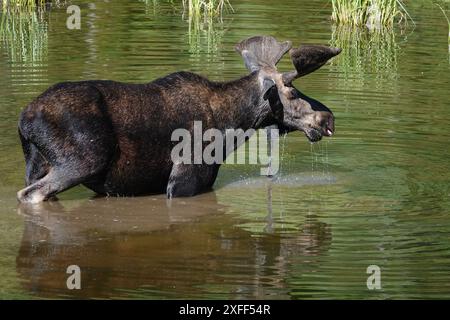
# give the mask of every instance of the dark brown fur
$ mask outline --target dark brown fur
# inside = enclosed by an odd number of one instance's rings
[[[17,193],[20,202],[39,202],[75,185],[83,184],[97,193],[108,195],[137,195],[166,192],[169,197],[195,195],[212,187],[219,169],[219,164],[174,164],[170,156],[171,150],[178,142],[171,141],[172,131],[183,128],[192,132],[194,121],[202,121],[203,130],[214,128],[224,131],[229,128],[240,128],[244,130],[276,124],[288,131],[296,129],[303,130],[310,139],[316,141],[318,136],[311,139],[311,128],[298,125],[290,115],[303,116],[317,114],[314,110],[315,100],[297,97],[285,102],[292,111],[284,110],[280,98],[281,88],[277,91],[270,80],[276,72],[273,66],[263,72],[256,68],[251,74],[234,81],[222,83],[212,82],[196,74],[185,72],[178,72],[145,84],[129,84],[110,81],[89,81],[60,83],[51,87],[36,99],[22,112],[19,123],[19,132],[26,160],[26,188]],[[331,111],[323,106],[321,118],[332,119]],[[273,53],[277,62],[281,56],[276,49]],[[306,126],[314,125],[320,120],[315,119]],[[300,100],[304,101],[305,106],[298,108]],[[319,133],[323,124],[317,124]],[[281,46],[283,53],[289,48]]]

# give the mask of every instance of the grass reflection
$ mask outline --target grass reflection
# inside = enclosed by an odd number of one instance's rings
[[[164,3],[170,3],[177,15],[181,15],[181,19],[187,24],[186,40],[189,46],[189,53],[198,56],[203,53],[217,53],[218,49],[227,30],[226,24],[224,21],[224,13],[234,12],[233,8],[228,0],[189,0],[175,1],[168,0]],[[146,4],[146,13],[155,16],[161,13],[159,9],[163,2],[159,0],[138,0]]]
[[[448,36],[448,50],[450,54],[450,21],[449,17],[444,9],[438,4],[437,5],[440,9],[444,15],[446,20],[448,24],[448,31],[449,29]]]
[[[226,28],[222,22],[217,22],[213,20],[213,18],[203,21],[197,17],[193,16],[189,16],[187,20],[189,25],[188,30],[188,35],[189,49],[190,53],[197,54],[204,52],[208,53],[212,53],[217,52],[223,37],[226,32]]]
[[[205,1],[199,0],[183,0],[183,19],[187,21],[189,26],[188,30],[189,52],[196,54],[203,52],[209,53],[216,52],[226,31],[223,20],[223,13],[227,11],[234,11],[228,0],[222,0],[218,1],[214,0]]]
[[[363,26],[365,25],[370,28],[379,28],[383,26],[393,27],[395,21],[397,21],[406,23],[408,19],[412,19],[405,7],[402,1],[398,0],[331,0],[332,6],[332,20],[339,24],[345,24],[355,26]]]
[[[343,53],[331,63],[344,75],[344,79],[350,83],[350,85],[359,87],[364,85],[366,79],[377,79],[376,83],[380,85],[384,83],[390,83],[398,78],[398,56],[399,46],[397,42],[396,35],[392,29],[382,28],[370,30],[366,28],[357,28],[345,26],[333,26],[330,45],[342,48]]]
[[[40,8],[35,10],[15,11],[13,12],[9,10],[3,11],[1,16],[0,35],[2,46],[4,46],[11,62],[35,62],[44,60],[47,55],[48,39],[48,24],[45,17],[45,12]]]

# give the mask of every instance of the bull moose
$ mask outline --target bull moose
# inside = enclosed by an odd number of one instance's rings
[[[178,128],[192,130],[194,121],[201,121],[204,129],[215,128],[224,131],[228,128],[254,129],[275,125],[285,132],[301,130],[312,143],[334,133],[334,116],[328,108],[319,102],[303,94],[292,85],[293,80],[316,70],[342,50],[320,45],[306,45],[293,49],[290,41],[280,42],[269,36],[255,36],[242,41],[236,47],[251,74],[230,82],[213,82],[199,75],[188,72],[177,72],[145,84],[134,84],[100,80],[96,81],[64,82],[52,86],[30,103],[21,114],[18,127],[26,164],[26,187],[17,193],[19,202],[36,203],[53,198],[57,194],[74,186],[82,184],[100,195],[131,196],[166,192],[169,198],[195,195],[211,188],[217,176],[220,164],[196,164],[174,163],[170,157],[174,143],[171,139],[171,133]],[[296,70],[282,73],[275,66],[288,50]]]

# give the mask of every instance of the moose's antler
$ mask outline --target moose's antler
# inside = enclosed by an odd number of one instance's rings
[[[298,78],[308,74],[318,69],[325,64],[328,60],[337,55],[342,51],[340,48],[331,47],[320,45],[303,45],[298,48],[292,49],[290,51],[290,56],[296,70],[284,73],[283,74],[283,82],[286,84],[290,84],[294,80]]]
[[[274,37],[268,36],[256,36],[243,40],[235,46],[236,50],[243,58],[247,69],[252,72],[261,70],[264,80],[271,80],[264,83],[264,92],[275,84],[278,90],[280,96],[284,99],[293,99],[291,83],[294,79],[301,77],[318,69],[330,59],[340,53],[342,49],[318,45],[304,45],[295,49],[291,49],[292,44],[290,41],[278,42]],[[278,72],[276,65],[288,50],[290,53],[291,59],[296,70],[283,73]]]
[[[237,52],[241,54],[245,62],[246,67],[252,72],[266,66],[275,68],[275,66],[286,52],[290,49],[292,45],[290,41],[278,42],[274,37],[268,36],[255,36],[244,40],[237,44],[235,48]]]

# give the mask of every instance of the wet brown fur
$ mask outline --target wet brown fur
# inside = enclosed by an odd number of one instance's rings
[[[78,184],[83,184],[98,194],[128,196],[166,192],[168,197],[191,196],[210,189],[216,179],[220,164],[173,164],[170,152],[178,142],[170,140],[174,129],[187,129],[192,135],[194,121],[201,121],[203,130],[214,128],[223,132],[227,129],[256,129],[263,126],[278,125],[283,131],[302,130],[312,142],[319,140],[331,126],[334,130],[334,119],[330,110],[317,101],[303,95],[289,83],[287,88],[282,82],[282,75],[276,71],[275,64],[290,47],[290,42],[280,43],[270,37],[253,37],[241,43],[238,47],[251,73],[237,80],[228,82],[213,82],[199,75],[187,72],[178,72],[145,84],[132,84],[109,81],[88,81],[59,83],[51,87],[38,97],[22,112],[19,122],[19,133],[26,161],[26,188],[18,192],[18,201],[36,203],[50,198],[58,193]],[[296,63],[297,70],[302,67]]]
[[[73,181],[80,182],[100,194],[119,195],[135,195],[165,192],[173,164],[170,158],[171,149],[178,142],[171,142],[172,131],[181,127],[192,131],[194,121],[202,121],[203,129],[214,128],[221,130],[228,128],[237,128],[248,129],[258,121],[250,108],[259,102],[259,87],[256,74],[251,74],[238,80],[226,83],[211,82],[201,76],[186,72],[179,72],[157,80],[148,84],[128,84],[110,81],[92,81],[60,83],[50,88],[29,105],[22,114],[19,125],[19,132],[24,145],[24,154],[29,154],[29,148],[38,149],[42,167],[36,172],[37,162],[27,171],[27,186],[33,183],[48,173],[49,167],[55,167],[82,172],[82,181]],[[199,178],[206,184],[206,188],[211,187],[217,174],[218,166],[211,171]]]

